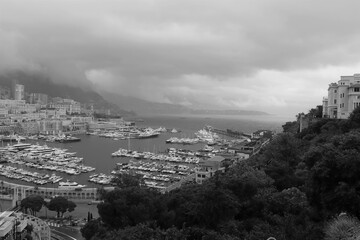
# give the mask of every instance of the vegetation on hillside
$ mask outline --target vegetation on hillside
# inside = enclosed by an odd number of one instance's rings
[[[124,180],[119,180],[119,188],[104,195],[104,202],[98,205],[100,218],[89,222],[81,231],[85,239],[220,239],[239,239],[256,240],[274,237],[278,240],[335,239],[351,239],[346,236],[358,237],[359,227],[360,203],[360,107],[353,112],[348,120],[325,119],[315,122],[299,134],[285,131],[279,135],[256,155],[229,168],[226,173],[218,173],[201,185],[189,184],[163,195],[139,184],[124,184]],[[345,214],[348,218],[340,218]]]

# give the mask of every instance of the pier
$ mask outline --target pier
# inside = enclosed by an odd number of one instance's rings
[[[227,136],[234,138],[240,139],[244,137],[251,137],[251,135],[250,134],[246,134],[242,132],[234,130],[228,129],[224,130],[215,128],[212,128],[211,131],[215,133]]]

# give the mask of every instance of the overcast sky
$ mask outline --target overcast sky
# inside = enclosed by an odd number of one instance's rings
[[[125,1],[57,0],[0,0],[0,70],[21,68],[45,71],[55,80],[73,83],[92,83],[96,88],[159,102],[175,103],[196,107],[206,106],[260,110],[277,114],[295,115],[320,104],[327,91],[328,84],[339,80],[340,75],[351,75],[360,72],[360,13],[360,1],[318,0],[314,1],[270,0],[131,0]]]

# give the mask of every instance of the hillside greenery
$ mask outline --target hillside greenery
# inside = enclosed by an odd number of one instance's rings
[[[218,173],[201,185],[189,184],[165,194],[135,184],[125,185],[123,180],[120,188],[104,194],[104,202],[98,205],[99,218],[88,222],[82,230],[83,236],[87,239],[203,239],[235,239],[258,240],[273,237],[278,240],[335,239],[360,239],[359,231],[360,203],[360,111],[358,107],[347,120],[327,119],[320,119],[299,134],[286,131],[280,134],[258,154],[229,168],[226,173]],[[348,216],[347,218],[340,218],[338,214]]]

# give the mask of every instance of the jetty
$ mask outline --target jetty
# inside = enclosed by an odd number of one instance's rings
[[[239,131],[228,129],[224,130],[222,129],[212,128],[211,131],[215,133],[227,136],[234,138],[236,138],[240,139],[246,137],[251,137],[251,134],[247,134]]]

